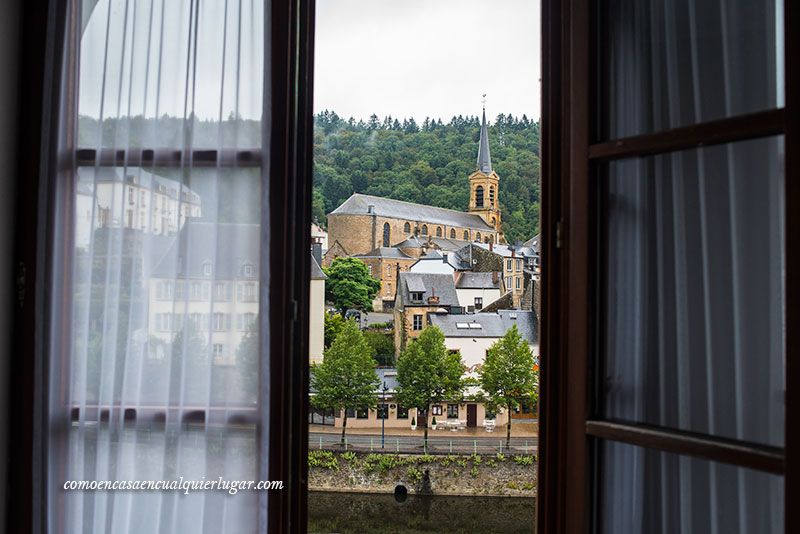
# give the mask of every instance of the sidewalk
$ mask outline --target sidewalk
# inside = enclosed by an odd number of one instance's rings
[[[497,426],[494,432],[487,432],[481,427],[476,427],[454,432],[442,429],[434,430],[430,428],[428,434],[429,439],[438,438],[450,438],[493,439],[504,438],[506,434],[506,426]],[[538,423],[527,423],[512,422],[511,438],[538,438]],[[424,434],[424,429],[418,428],[414,432],[409,428],[385,428],[385,436],[408,437],[417,437],[421,439]],[[347,428],[346,435],[352,436],[357,435],[381,435],[381,426],[366,428]],[[309,433],[341,434],[343,428],[314,424],[309,424]]]

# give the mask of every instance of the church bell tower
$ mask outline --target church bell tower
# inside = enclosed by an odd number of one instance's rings
[[[485,105],[484,103],[476,170],[469,176],[470,194],[469,212],[479,215],[484,221],[495,229],[499,235],[498,241],[502,241],[501,224],[501,213],[499,209],[499,176],[492,169],[486,120]]]

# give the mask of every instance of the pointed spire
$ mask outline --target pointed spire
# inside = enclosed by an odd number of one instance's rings
[[[479,150],[477,160],[477,170],[479,170],[483,173],[489,175],[492,171],[491,160],[489,147],[488,130],[486,122],[485,105],[485,95],[484,93],[482,123],[480,133]]]

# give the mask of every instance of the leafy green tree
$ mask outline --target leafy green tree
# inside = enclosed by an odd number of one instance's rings
[[[511,411],[525,401],[537,402],[538,394],[538,373],[535,368],[535,361],[527,341],[520,334],[515,324],[502,338],[492,345],[488,351],[484,363],[479,371],[480,384],[488,399],[489,406],[493,408],[503,406],[507,408],[508,421],[507,426],[507,447],[510,442],[512,424]]]
[[[386,366],[392,366],[394,363],[395,346],[393,336],[381,332],[369,331],[364,331],[363,335],[365,339],[375,350],[375,358],[379,365]]]
[[[376,404],[375,392],[379,385],[379,380],[375,371],[374,349],[364,338],[355,321],[347,320],[332,345],[324,351],[322,363],[313,364],[311,368],[311,388],[314,393],[311,398],[311,403],[316,407],[327,410],[344,411],[341,444],[344,445],[347,422],[347,408],[355,409],[374,408]]]
[[[329,313],[326,312],[324,319],[324,347],[327,348],[333,343],[340,332],[346,321],[341,314]]]
[[[460,399],[463,389],[462,377],[464,372],[464,367],[459,353],[450,353],[445,345],[443,332],[436,326],[427,326],[420,334],[418,338],[410,342],[400,356],[397,363],[398,399],[403,406],[427,411],[432,403]],[[427,424],[424,431],[425,441],[428,436]]]
[[[365,263],[357,258],[335,258],[330,267],[323,269],[327,277],[325,290],[326,298],[330,302],[343,313],[348,309],[353,308],[372,312],[372,302],[380,288],[380,281],[371,276]]]

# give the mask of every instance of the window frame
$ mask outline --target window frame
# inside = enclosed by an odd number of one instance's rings
[[[265,67],[263,146],[270,156],[262,168],[262,204],[270,207],[262,212],[261,258],[260,297],[265,313],[259,315],[260,331],[270,330],[262,349],[268,354],[269,368],[258,371],[264,383],[258,418],[262,421],[258,473],[260,479],[283,480],[285,490],[261,496],[260,530],[274,532],[305,532],[307,525],[307,397],[308,293],[310,237],[307,232],[269,232],[269,228],[306,228],[311,216],[313,29],[314,0],[291,0],[269,3],[264,11]],[[50,250],[70,244],[54,242],[52,227],[69,222],[69,209],[51,210],[55,187],[55,168],[92,159],[104,166],[126,161],[129,166],[190,162],[209,167],[228,160],[238,166],[261,166],[261,152],[173,151],[167,154],[152,150],[133,153],[76,151],[73,155],[55,154],[59,132],[60,111],[68,116],[77,100],[77,81],[69,68],[66,78],[61,74],[63,64],[77,64],[79,46],[80,2],[46,1],[20,4],[19,86],[26,89],[21,92],[19,114],[28,118],[18,123],[17,179],[17,205],[27,206],[17,216],[15,248],[20,313],[14,315],[14,352],[28,357],[13,358],[9,372],[17,378],[8,391],[21,404],[10,412],[8,423],[16,435],[9,443],[8,484],[17,490],[9,493],[5,525],[12,531],[33,531],[47,523],[47,492],[44,484],[33,484],[33,480],[45,480],[46,448],[40,444],[49,432],[34,432],[45,413],[46,386],[36,375],[36,367],[49,359],[47,340],[52,306],[70,294],[66,280],[56,280],[56,292],[30,281],[47,279],[53,268]],[[63,47],[65,54],[52,53]],[[71,38],[64,48],[65,35]],[[68,103],[58,110],[58,102]]]
[[[599,103],[594,82],[596,65],[591,52],[600,40],[592,24],[600,8],[587,0],[542,0],[542,86],[541,159],[542,163],[541,274],[541,368],[538,500],[538,532],[593,533],[599,511],[593,499],[600,441],[611,440],[772,472],[783,472],[785,488],[785,532],[800,530],[800,510],[788,504],[800,500],[800,386],[800,331],[786,331],[786,447],[780,449],[643,425],[624,424],[598,419],[599,363],[595,358],[598,277],[596,221],[601,208],[593,179],[598,163],[612,159],[661,153],[784,133],[786,158],[784,180],[787,230],[800,223],[800,213],[790,208],[800,196],[798,179],[800,139],[800,69],[792,69],[791,60],[800,56],[800,38],[791,30],[800,26],[800,6],[784,0],[785,108],[777,109],[643,135],[592,144],[590,137],[593,110]],[[786,325],[800,320],[800,241],[786,232]]]

